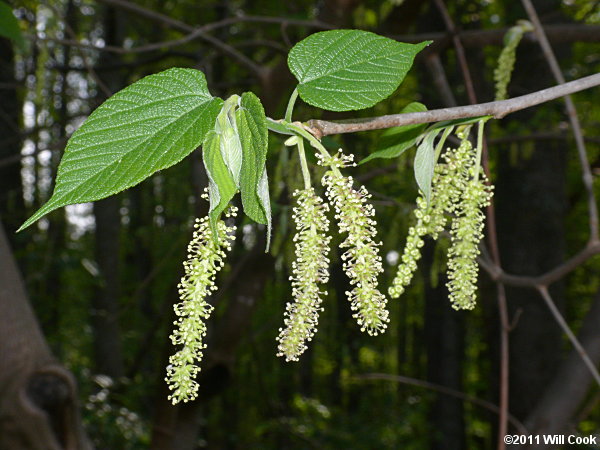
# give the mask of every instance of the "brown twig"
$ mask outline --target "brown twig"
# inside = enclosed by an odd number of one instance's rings
[[[509,365],[510,359],[509,334],[511,329],[508,312],[505,288],[503,282],[496,281],[496,287],[497,293],[496,297],[500,320],[500,358],[499,391],[498,443],[498,449],[502,450],[506,447],[503,438],[508,432],[509,398]],[[457,57],[470,103],[474,105],[478,103],[473,81],[469,68],[465,52],[454,22],[449,13],[443,0],[434,0],[442,16],[448,30],[451,35]],[[492,259],[497,266],[501,267],[499,247],[497,237],[494,201],[487,206],[487,235]],[[482,135],[482,164],[486,174],[490,179],[489,160],[487,141]]]
[[[548,286],[557,281],[578,267],[592,257],[600,253],[600,241],[590,242],[580,251],[566,261],[558,265],[554,268],[538,276],[522,276],[505,273],[502,268],[496,265],[490,260],[486,258],[478,258],[479,263],[494,281],[499,281],[505,284],[513,286],[535,288],[538,286]]]
[[[576,108],[571,97],[567,94],[564,98],[568,116],[575,140],[579,159],[582,171],[582,180],[588,196],[588,205],[590,236],[591,241],[598,240],[598,228],[599,224],[598,213],[598,209],[593,186],[593,178],[587,155],[581,127]],[[534,27],[534,31],[538,39],[546,60],[555,79],[558,83],[563,84],[566,82],[554,53],[542,26],[536,11],[530,0],[522,0],[522,3]]]
[[[488,401],[478,398],[457,390],[438,384],[405,376],[380,373],[368,373],[355,376],[354,378],[361,380],[380,380],[391,381],[410,385],[427,389],[460,399],[464,401],[481,407],[496,414],[500,414],[500,408],[496,405]],[[516,418],[509,413],[508,420],[520,434],[528,434],[526,427]]]
[[[169,27],[188,34],[188,36],[178,40],[179,44],[197,38],[204,40],[212,45],[224,54],[234,59],[242,66],[247,68],[251,73],[259,78],[263,76],[263,68],[241,53],[234,48],[211,35],[207,34],[208,26],[197,28],[180,21],[125,0],[98,0],[99,2],[132,12],[139,16],[161,23]],[[165,43],[149,44],[158,48],[164,47]]]
[[[438,109],[422,112],[386,115],[378,117],[365,118],[341,121],[309,120],[308,125],[315,136],[320,137],[328,135],[389,128],[406,125],[485,116],[491,116],[497,119],[502,118],[511,113],[550,101],[564,96],[600,85],[600,74],[595,74],[563,84],[506,100],[496,101],[472,105]]]
[[[569,339],[575,349],[592,375],[599,387],[600,385],[600,375],[594,363],[573,332],[556,306],[545,285],[539,285],[537,289],[557,322]]]

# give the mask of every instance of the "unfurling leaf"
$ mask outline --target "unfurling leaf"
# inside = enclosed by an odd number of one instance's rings
[[[271,214],[267,177],[265,166],[268,143],[268,129],[264,110],[259,100],[253,93],[247,92],[242,95],[239,109],[236,112],[236,125],[239,134],[243,152],[240,180],[240,189],[244,211],[250,218],[259,223],[267,225],[269,234],[270,234]],[[266,238],[269,242],[270,236]]]
[[[221,214],[227,207],[237,190],[236,184],[229,169],[224,161],[221,146],[222,136],[214,131],[209,131],[205,139],[203,146],[203,159],[209,181],[209,195],[210,207],[209,214],[213,238],[218,237],[217,231],[217,223]]]

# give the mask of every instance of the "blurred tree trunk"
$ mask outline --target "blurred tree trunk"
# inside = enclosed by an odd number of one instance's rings
[[[0,140],[0,213],[10,234],[9,238],[12,243],[17,238],[13,232],[21,225],[26,218],[26,214],[21,183],[20,166],[21,137],[20,126],[21,109],[22,105],[17,95],[17,83],[14,72],[14,57],[11,41],[0,37],[0,99],[0,128],[2,132]]]
[[[83,431],[81,424],[75,380],[68,370],[58,363],[52,355],[39,327],[28,301],[22,280],[1,223],[0,224],[0,450],[83,450],[91,448]]]
[[[120,284],[119,280],[120,260],[120,245],[119,238],[121,225],[120,208],[120,196],[113,196],[94,203],[96,260],[100,275],[98,288],[92,300],[93,311],[92,316],[96,370],[113,378],[121,378],[124,374],[124,364],[122,351],[121,334],[119,324],[119,306]],[[124,29],[123,16],[117,13],[113,8],[107,7],[104,13],[104,19],[105,39],[108,45],[121,45]],[[113,93],[125,85],[125,78],[118,71],[110,71],[103,78],[104,83]],[[119,61],[117,57],[108,53],[103,53],[99,62],[99,66]]]

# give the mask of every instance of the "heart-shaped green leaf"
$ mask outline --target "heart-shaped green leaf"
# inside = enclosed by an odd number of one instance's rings
[[[301,98],[311,105],[334,111],[358,110],[370,107],[392,94],[397,88],[412,65],[415,55],[432,41],[428,41],[417,44],[401,43],[369,32],[357,30],[332,30],[313,34],[294,46],[288,55],[288,66],[299,82],[298,91]]]
[[[373,159],[380,158],[392,158],[400,156],[403,152],[412,147],[415,143],[417,139],[428,124],[416,124],[396,127],[385,130],[381,135],[379,142],[380,149],[372,153],[361,161],[360,164],[363,164]],[[424,105],[414,101],[402,109],[401,113],[423,112],[428,110]]]
[[[58,169],[55,189],[49,201],[21,226],[22,230],[49,212],[66,205],[94,201],[110,196],[135,185],[157,171],[174,165],[195,149],[200,146],[208,130],[212,128],[223,103],[221,99],[212,97],[207,88],[206,80],[202,72],[192,69],[173,68],[153,75],[147,76],[115,94],[94,111],[69,140]]]

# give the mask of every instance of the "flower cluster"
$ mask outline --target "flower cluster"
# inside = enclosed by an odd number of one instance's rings
[[[202,358],[202,352],[206,346],[203,341],[206,334],[206,321],[214,308],[206,301],[211,292],[216,290],[215,281],[216,274],[224,265],[225,252],[231,249],[231,241],[236,227],[228,227],[222,219],[217,224],[218,240],[213,237],[208,216],[195,221],[193,237],[188,246],[188,259],[184,263],[185,274],[178,286],[181,302],[173,307],[178,318],[174,323],[176,328],[171,336],[172,345],[183,347],[170,357],[166,380],[172,392],[168,399],[174,404],[193,400],[197,397],[198,385],[195,379],[200,369],[198,365]],[[237,210],[232,207],[226,216],[235,216]]]
[[[457,133],[462,142],[456,150],[448,149],[443,156],[444,162],[436,165],[432,186],[431,202],[428,204],[423,196],[418,197],[415,211],[416,225],[410,228],[397,274],[389,290],[390,296],[397,299],[409,284],[417,267],[417,263],[421,256],[421,249],[424,243],[424,236],[429,235],[435,239],[446,227],[448,214],[453,216],[450,233],[452,243],[448,253],[448,287],[452,304],[455,309],[470,309],[474,307],[478,269],[476,258],[479,253],[478,245],[483,236],[484,215],[481,209],[490,203],[492,189],[482,173],[479,177],[479,162],[468,139],[468,128]]]
[[[478,266],[476,259],[480,252],[478,247],[483,235],[484,222],[485,216],[481,209],[489,205],[492,194],[492,188],[485,183],[485,177],[482,173],[481,180],[472,179],[468,182],[461,196],[461,201],[456,210],[456,218],[452,221],[451,232],[451,246],[448,252],[448,281],[447,285],[452,306],[456,309],[471,309],[475,306],[476,294],[476,286],[478,275]]]
[[[326,216],[328,205],[323,203],[322,199],[316,195],[313,188],[309,188],[293,193],[297,198],[297,205],[293,211],[293,218],[296,224],[297,233],[294,237],[296,260],[292,265],[293,274],[290,278],[294,302],[287,303],[284,322],[286,328],[280,328],[280,333],[277,339],[279,343],[277,356],[284,356],[287,361],[297,361],[299,357],[307,348],[306,342],[311,341],[316,331],[323,293],[317,285],[327,283],[329,276],[328,269],[329,261],[328,257],[330,237],[326,235],[329,227],[329,222]]]
[[[378,289],[377,277],[383,271],[382,262],[378,247],[382,244],[375,242],[376,230],[376,223],[373,218],[375,213],[373,206],[368,202],[370,195],[363,185],[357,191],[353,187],[353,177],[345,177],[340,174],[338,168],[344,167],[352,162],[352,157],[337,155],[320,162],[330,166],[333,170],[327,171],[322,180],[328,199],[335,209],[335,217],[338,222],[338,227],[341,233],[347,233],[347,237],[339,247],[347,249],[342,256],[344,262],[343,267],[353,287],[351,291],[346,293],[351,304],[351,309],[356,312],[352,315],[357,321],[362,331],[366,331],[371,335],[376,335],[386,329],[389,321],[389,314],[386,308],[387,299]]]

